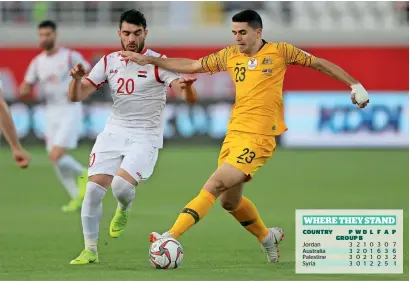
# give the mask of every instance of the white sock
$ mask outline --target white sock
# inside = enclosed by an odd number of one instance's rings
[[[121,177],[119,176],[114,176],[111,186],[114,197],[117,199],[118,203],[118,207],[122,210],[127,210],[130,208],[135,197],[136,190],[135,186],[130,183]]]
[[[58,166],[54,166],[55,171],[57,176],[71,198],[73,199],[78,197],[78,190],[76,180],[70,170],[64,169]]]
[[[84,170],[84,167],[76,160],[71,156],[66,154],[59,159],[56,164],[61,168],[64,169],[68,169],[72,171],[75,175],[76,176],[78,176],[82,174]]]
[[[88,182],[87,185],[86,192],[82,206],[81,213],[81,217],[84,237],[85,249],[92,251],[97,253],[97,249],[99,230],[99,224],[102,217],[102,213],[103,209],[102,202],[106,192],[106,189],[99,185],[93,182]]]

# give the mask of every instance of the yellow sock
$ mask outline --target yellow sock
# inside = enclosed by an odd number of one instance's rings
[[[256,237],[261,242],[265,238],[269,231],[260,217],[255,205],[247,198],[243,196],[238,206],[235,210],[230,212],[235,218],[235,219],[239,221],[242,226]]]
[[[172,237],[176,239],[189,229],[193,225],[195,224],[201,219],[205,216],[212,207],[216,199],[214,195],[209,192],[205,190],[201,190],[201,191],[197,197],[187,204],[180,214],[172,228],[168,231],[172,236]]]

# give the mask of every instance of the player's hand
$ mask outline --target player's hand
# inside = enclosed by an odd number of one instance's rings
[[[120,61],[129,60],[138,64],[142,66],[145,65],[150,64],[150,56],[146,56],[139,53],[134,52],[130,51],[123,51],[120,53],[122,57]]]
[[[178,82],[181,89],[185,89],[191,86],[197,79],[198,78],[192,77],[183,77],[179,79]]]
[[[79,80],[83,78],[86,74],[86,72],[84,66],[80,63],[79,63],[73,67],[69,75],[75,79]]]
[[[351,94],[351,98],[352,104],[358,104],[356,105],[360,108],[363,108],[367,106],[368,103],[369,105],[369,97],[368,93],[364,87],[360,84],[356,84],[351,86],[352,91]]]
[[[31,158],[30,154],[23,149],[21,148],[17,149],[14,149],[13,152],[13,157],[17,163],[19,167],[24,169],[27,168],[31,160]]]

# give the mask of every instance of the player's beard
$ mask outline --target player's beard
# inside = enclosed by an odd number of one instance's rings
[[[137,46],[137,49],[133,50],[129,50],[131,51],[139,53],[142,53],[140,52],[144,49],[145,45],[145,40],[143,40],[138,46],[137,42],[135,45]],[[121,44],[124,51],[128,51],[126,47],[122,41],[121,40]]]
[[[53,49],[55,44],[53,41],[51,42],[46,42],[41,44],[41,48],[47,51],[49,51]]]

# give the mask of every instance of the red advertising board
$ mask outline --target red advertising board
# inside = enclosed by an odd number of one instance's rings
[[[337,64],[359,80],[368,90],[400,90],[409,91],[409,48],[401,47],[318,47],[304,49],[309,53],[326,59]],[[0,54],[1,58],[0,69],[3,75],[3,82],[13,83],[4,89],[12,92],[17,90],[19,84],[22,80],[27,67],[32,58],[39,53],[39,49],[33,48],[0,48]],[[305,91],[316,90],[320,91],[343,90],[347,87],[342,83],[319,73],[299,66],[292,66],[288,68],[284,85],[284,90]],[[202,96],[220,97],[234,94],[234,89],[227,74],[213,76],[205,75],[201,76],[202,83],[199,88]],[[160,53],[165,54],[169,57],[185,57],[195,59],[221,49],[217,48],[162,47],[153,49]],[[72,47],[81,53],[84,57],[93,63],[102,55],[117,50],[114,48],[88,48],[84,47],[78,48]]]

